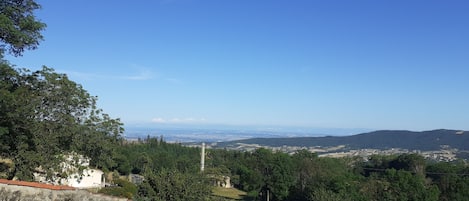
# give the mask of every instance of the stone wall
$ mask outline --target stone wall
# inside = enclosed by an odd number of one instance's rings
[[[0,183],[0,201],[127,201],[127,198],[121,198],[108,196],[101,194],[94,194],[89,192],[85,190],[53,190],[33,187],[12,185]]]

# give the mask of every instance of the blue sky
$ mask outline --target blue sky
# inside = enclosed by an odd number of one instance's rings
[[[45,65],[67,74],[91,93],[99,97],[99,106],[113,117],[119,117],[126,125],[183,126],[203,127],[213,125],[281,127],[337,128],[394,129],[423,130],[443,128],[469,130],[469,3],[465,1],[382,1],[370,0],[344,1],[215,0],[95,1],[83,0],[51,1],[39,0],[43,7],[36,15],[49,26],[43,33],[45,39],[37,50],[26,52],[22,58],[8,58],[19,67],[37,69]]]

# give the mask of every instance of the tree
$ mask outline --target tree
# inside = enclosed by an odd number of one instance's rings
[[[466,200],[469,196],[469,167],[467,164],[459,162],[455,163],[440,162],[438,163],[432,164],[427,167],[429,173],[428,176],[439,189],[441,192],[439,200],[444,201],[459,201]]]
[[[411,172],[423,177],[425,176],[425,172],[426,162],[424,157],[420,155],[416,154],[401,154],[394,160],[390,162],[390,167],[399,170],[399,169],[403,169]]]
[[[89,157],[93,166],[106,169],[115,166],[113,159],[115,145],[119,143],[123,129],[119,119],[113,119],[95,106],[97,98],[92,96],[78,84],[68,79],[67,75],[55,73],[53,69],[45,67],[41,70],[32,72],[26,69],[15,70],[8,62],[3,60],[3,53],[7,51],[14,56],[21,56],[24,50],[36,49],[43,37],[40,32],[45,28],[45,24],[36,19],[33,12],[41,7],[33,0],[1,0],[0,5],[0,145],[1,156],[11,159],[14,163],[14,168],[9,175],[10,179],[14,177],[25,180],[32,180],[33,173],[38,168],[44,170],[50,178],[61,171],[60,163],[66,158],[67,152],[75,152]]]
[[[340,194],[324,188],[319,188],[313,190],[310,196],[311,198],[311,200],[318,201],[350,201],[353,199],[348,195]]]
[[[361,190],[368,198],[367,200],[404,201],[434,201],[438,200],[439,195],[439,191],[437,187],[433,185],[428,185],[423,177],[405,170],[387,169],[382,175],[374,173],[372,175],[369,179],[363,186]]]
[[[0,146],[2,157],[11,159],[14,163],[14,167],[8,179],[15,177],[24,180],[32,180],[33,172],[39,167],[47,173],[49,177],[61,171],[60,164],[68,152],[75,152],[91,158],[91,164],[97,167],[105,168],[114,166],[112,159],[114,147],[119,143],[120,136],[123,131],[119,119],[112,119],[96,107],[96,97],[92,96],[79,85],[68,79],[67,75],[55,73],[53,69],[45,67],[41,70],[33,72],[26,70],[17,70],[5,63],[0,63]]]
[[[113,183],[118,186],[113,186],[100,189],[99,192],[104,194],[121,197],[125,197],[129,199],[132,199],[137,193],[137,187],[132,183],[126,180],[119,179],[115,179],[113,182]]]
[[[200,174],[184,173],[174,170],[168,170],[164,169],[159,172],[155,174],[147,174],[145,177],[145,181],[139,186],[138,193],[138,197],[143,200],[154,200],[158,201],[162,200],[169,201],[180,201],[191,200],[198,201],[207,200],[209,195],[211,194],[211,190],[208,184],[206,179]]]
[[[25,49],[31,50],[38,48],[39,42],[43,40],[43,37],[40,32],[47,26],[34,17],[34,11],[41,8],[41,6],[33,0],[2,0],[0,4],[0,58],[3,57],[3,53],[6,51],[15,56],[21,56]]]
[[[249,192],[249,196],[254,196],[255,192],[261,199],[265,199],[268,195],[271,200],[285,200],[288,196],[290,187],[294,184],[294,176],[291,157],[287,154],[278,152],[274,153],[270,150],[263,148],[261,148],[254,151],[248,158],[247,163],[247,167],[240,169],[239,175],[240,175],[241,184],[245,190]]]

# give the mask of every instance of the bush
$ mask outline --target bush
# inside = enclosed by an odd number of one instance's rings
[[[115,181],[114,179],[114,184],[118,186],[115,186],[103,188],[98,192],[101,193],[113,196],[123,197],[131,199],[132,198],[136,195],[137,191],[137,186],[132,183],[128,181],[120,179],[116,179]]]

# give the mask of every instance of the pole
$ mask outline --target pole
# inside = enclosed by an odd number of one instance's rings
[[[205,159],[205,143],[202,143],[201,158],[201,165],[200,169],[202,173],[204,171]]]

